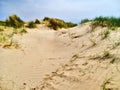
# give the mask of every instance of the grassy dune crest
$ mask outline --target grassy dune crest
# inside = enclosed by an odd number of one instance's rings
[[[44,23],[49,27],[55,30],[57,30],[63,28],[68,28],[73,27],[78,25],[71,22],[66,22],[62,20],[54,18],[45,17],[43,20],[43,24]]]
[[[10,16],[9,17],[9,18],[5,20],[6,27],[7,26],[11,26],[12,27],[19,28],[24,26],[24,21],[20,19],[17,15],[12,15]]]
[[[115,28],[120,27],[120,17],[116,18],[117,17],[105,17],[99,16],[101,17],[97,17],[92,20],[86,19],[81,20],[81,24],[88,22],[92,22],[91,27],[92,25],[93,30],[94,29],[99,26],[103,27],[107,27],[114,30]]]

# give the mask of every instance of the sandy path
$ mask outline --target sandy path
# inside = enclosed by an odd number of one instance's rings
[[[61,46],[65,43],[63,43],[57,39],[56,38],[56,32],[51,30],[43,30],[45,31],[39,30],[28,30],[28,33],[22,36],[16,36],[14,37],[20,44],[22,48],[17,50],[13,49],[14,50],[6,49],[2,49],[1,47],[0,54],[1,52],[0,57],[0,73],[1,73],[0,77],[5,80],[9,80],[14,82],[18,84],[19,85],[23,85],[21,84],[26,83],[31,87],[38,85],[40,85],[39,84],[44,76],[55,70],[58,66],[68,61],[71,56],[71,55],[76,51],[71,48],[63,46]]]
[[[99,28],[92,32],[89,24],[84,24],[86,25],[81,25],[74,28],[72,28],[68,30],[55,31],[51,30],[47,30],[43,27],[39,29],[31,30],[28,29],[28,33],[23,35],[23,36],[16,35],[13,39],[17,40],[21,47],[20,49],[6,49],[0,48],[0,78],[8,83],[3,84],[11,90],[16,90],[18,89],[13,89],[13,86],[8,82],[14,82],[15,86],[22,87],[24,83],[28,84],[24,86],[27,88],[22,90],[29,90],[31,89],[26,87],[37,88],[34,90],[102,90],[105,83],[104,82],[110,79],[110,83],[109,83],[105,86],[113,88],[113,90],[119,90],[120,85],[119,66],[119,62],[112,64],[109,62],[114,58],[119,61],[119,48],[114,49],[110,49],[114,43],[116,39],[114,38],[117,37],[118,38],[120,34],[117,34],[117,32],[112,32],[109,37],[108,39],[102,40],[100,34],[104,29]],[[114,53],[114,57],[106,58],[106,60],[100,61],[99,58],[93,58],[102,55],[105,50],[109,51],[113,56]],[[93,40],[96,44],[94,47]],[[12,86],[11,88],[9,87]]]

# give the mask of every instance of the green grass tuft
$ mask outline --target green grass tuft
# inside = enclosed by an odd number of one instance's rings
[[[102,40],[108,37],[110,33],[111,32],[107,29],[105,30],[100,33],[101,37]]]
[[[40,24],[40,21],[37,19],[35,19],[35,24]]]
[[[101,17],[96,17],[96,18],[92,20],[92,25],[93,29],[97,27],[98,26],[111,28],[110,29],[114,28],[113,29],[115,28],[113,27],[120,27],[120,16],[119,18],[111,17],[105,17],[99,16]]]
[[[5,20],[4,24],[5,22],[5,26],[14,27],[15,28],[19,28],[24,26],[24,21],[20,19],[17,15],[13,15],[9,16],[9,18]]]
[[[82,24],[90,21],[92,20],[90,20],[86,18],[86,19],[81,20],[80,24]]]
[[[32,21],[28,22],[28,23],[26,27],[31,28],[36,28],[36,24]]]

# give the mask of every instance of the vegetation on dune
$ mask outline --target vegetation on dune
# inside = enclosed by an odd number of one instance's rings
[[[120,27],[120,16],[119,18],[113,17],[105,17],[99,16],[101,17],[97,17],[92,20],[86,19],[81,20],[81,24],[84,23],[91,21],[93,23],[91,25],[93,29],[94,29],[99,26],[103,27],[107,27],[113,29],[116,27]]]
[[[86,18],[86,19],[81,20],[80,24],[82,24],[90,21],[92,20],[90,20]]]
[[[4,21],[0,21],[0,46],[2,46],[4,48],[12,48],[10,47],[18,48],[19,46],[17,42],[13,40],[14,33],[15,34],[22,34],[27,32],[24,27],[24,23],[26,23],[22,20],[16,15],[12,15],[8,17],[9,18]]]
[[[36,19],[35,20],[35,24],[40,24],[40,20]]]
[[[110,17],[105,17],[99,16],[101,17],[97,17],[93,20],[92,25],[93,29],[97,27],[98,26],[107,27],[113,29],[116,27],[120,27],[120,18]]]
[[[36,25],[34,21],[29,21],[31,22],[28,22],[26,27],[31,28],[36,28]]]
[[[56,18],[52,18],[46,17],[41,21],[39,19],[35,19],[34,21],[25,22],[22,20],[16,15],[12,15],[10,16],[4,21],[0,21],[0,43],[11,41],[12,40],[8,40],[8,36],[13,36],[15,34],[20,34],[27,33],[26,29],[25,28],[25,27],[30,28],[36,28],[37,26],[37,24],[44,24],[50,28],[56,30],[63,28],[68,28],[72,27],[77,26],[77,24],[70,22],[66,22],[62,20]],[[91,22],[91,26],[93,30],[94,29],[99,26],[104,27],[108,27],[108,29],[107,29],[102,32],[101,32],[100,36],[101,34],[101,39],[104,39],[108,37],[110,33],[109,29],[112,29],[113,30],[117,28],[118,27],[120,27],[120,18],[110,17],[105,17],[99,16],[101,17],[97,17],[92,20],[86,19],[81,20],[81,24],[88,22]],[[93,45],[93,46],[97,44],[96,43],[94,40],[90,39],[90,40]],[[3,32],[10,32],[10,30],[7,29],[11,29],[11,32],[10,34],[6,34]],[[9,37],[10,39],[12,38],[10,37]]]
[[[36,26],[36,24],[40,24],[40,21],[37,19],[34,20],[36,21],[30,21],[27,23],[22,20],[16,15],[12,15],[10,16],[4,21],[0,21],[0,26],[11,27],[18,29],[16,28],[23,28],[25,25],[26,24],[28,25],[25,27],[31,28],[35,28]]]
[[[107,29],[105,30],[104,30],[100,33],[101,37],[102,40],[108,37],[110,33],[111,32]]]
[[[68,28],[76,26],[77,24],[70,22],[66,22],[62,20],[59,19],[46,17],[41,21],[39,19],[35,19],[34,21],[25,22],[22,20],[16,15],[12,15],[10,16],[4,21],[0,21],[0,26],[10,27],[17,28],[25,27],[25,26],[29,28],[36,28],[37,24],[42,24],[40,23],[44,24],[49,27],[55,30],[57,30],[63,28]]]
[[[68,28],[76,26],[78,24],[75,24],[71,22],[66,22],[62,20],[54,18],[45,17],[43,20],[43,24],[44,23],[49,27],[55,30],[57,30],[63,28]]]
[[[9,18],[5,20],[5,26],[16,27],[14,28],[19,28],[24,26],[24,21],[20,19],[17,15],[13,15],[9,16]]]
[[[110,17],[105,17],[99,16],[101,17],[97,17],[93,20],[97,22],[95,23],[99,23],[99,25],[104,26],[115,27],[119,27],[120,25],[120,18]]]
[[[26,29],[25,28],[25,27],[30,28],[36,28],[37,26],[37,24],[41,24],[41,21],[39,19],[35,19],[34,21],[25,22],[16,15],[11,15],[4,21],[0,21],[0,46],[5,47],[3,48],[8,48],[12,46],[16,47],[14,48],[18,47],[18,45],[13,39],[14,34],[20,34],[27,33]],[[46,17],[43,19],[43,23],[49,27],[56,30],[62,28],[66,28],[75,26],[77,25],[70,22],[64,22],[63,20],[51,18]]]
[[[6,25],[5,21],[0,21],[0,26],[5,26]]]
[[[4,48],[9,48],[13,47],[14,48],[18,48],[19,47],[18,43],[14,40],[13,39],[14,34],[19,34],[21,35],[28,32],[23,28],[18,28],[8,27],[0,26],[0,46]]]
[[[37,26],[37,24],[41,24],[41,21],[38,19],[33,20],[35,21],[29,21],[26,26],[28,28],[36,28]]]

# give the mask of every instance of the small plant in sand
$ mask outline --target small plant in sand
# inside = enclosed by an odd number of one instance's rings
[[[106,86],[111,83],[111,81],[110,83],[111,79],[111,78],[104,81],[102,86],[102,90],[113,90],[108,87]]]
[[[113,56],[108,50],[104,50],[102,54],[100,55],[96,55],[90,58],[91,59],[92,59],[105,60],[106,59],[113,58]]]
[[[97,44],[95,40],[91,38],[89,39],[92,44],[92,46],[96,46]]]
[[[16,49],[20,47],[18,43],[15,41],[13,41],[12,38],[9,42],[5,43],[4,42],[3,48],[12,48],[12,47],[16,48]]]
[[[79,55],[78,54],[74,54],[71,59],[70,62],[72,62],[79,58]]]
[[[120,40],[119,40],[113,44],[112,49],[114,49],[119,46],[120,46]]]
[[[115,61],[120,59],[119,57],[117,57],[109,52],[110,51],[105,51],[100,55],[96,55],[91,57],[90,55],[90,59],[96,60],[94,59],[101,60],[108,60],[109,59],[110,64],[116,63],[115,62]]]
[[[101,37],[102,40],[108,37],[110,33],[111,32],[107,29],[105,30],[100,33]]]
[[[111,55],[109,51],[104,51],[102,55],[101,54],[101,59],[107,59],[111,57]]]
[[[120,90],[118,88],[114,86],[114,87],[111,86],[115,83],[111,82],[113,81],[112,78],[109,78],[105,80],[101,86],[102,88],[102,90]]]
[[[5,35],[2,33],[0,33],[0,44],[3,45],[6,43],[8,43],[10,39],[9,36]]]
[[[27,33],[26,29],[22,28],[24,29],[21,29],[19,33],[22,34]]]

